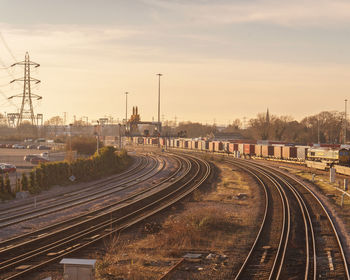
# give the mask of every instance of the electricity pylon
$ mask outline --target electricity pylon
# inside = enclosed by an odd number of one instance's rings
[[[31,93],[31,82],[35,82],[36,84],[40,83],[40,80],[30,77],[30,66],[39,67],[40,64],[30,61],[28,52],[26,52],[24,61],[15,63],[11,67],[18,65],[24,65],[24,77],[22,78],[12,80],[10,83],[17,81],[23,81],[24,83],[23,93],[9,97],[8,99],[11,99],[15,97],[22,97],[22,102],[21,107],[19,115],[17,122],[17,128],[21,124],[23,119],[31,120],[31,124],[34,126],[36,124],[33,107],[32,100],[34,98],[38,100],[42,99],[42,97],[38,95]]]

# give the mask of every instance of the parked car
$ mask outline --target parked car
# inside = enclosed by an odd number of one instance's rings
[[[13,144],[6,144],[6,148],[12,148]]]
[[[49,162],[49,160],[39,156],[33,158],[29,161],[33,164],[37,164],[42,163]]]
[[[6,144],[0,144],[0,148],[6,148]]]
[[[39,155],[31,154],[27,154],[29,155],[24,156],[24,160],[28,162],[30,162],[32,158],[39,157]]]
[[[44,152],[40,154],[41,156],[42,157],[46,159],[50,158],[49,157],[49,153],[48,152]]]
[[[51,148],[47,146],[41,145],[40,145],[36,148],[39,150],[50,150]]]
[[[13,148],[18,149],[25,149],[26,147],[22,145],[18,144],[13,145]]]
[[[37,146],[33,144],[31,145],[27,145],[27,149],[37,149]]]
[[[2,174],[16,172],[16,166],[11,164],[4,163],[0,163],[0,173]]]

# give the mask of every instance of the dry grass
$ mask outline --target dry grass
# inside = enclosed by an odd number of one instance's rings
[[[329,182],[329,176],[325,175],[317,175],[316,177],[315,175],[314,185],[317,186],[320,191],[325,195],[331,195],[329,198],[336,206],[341,207],[341,197],[342,193],[338,190],[337,191],[336,187],[342,188],[342,182],[339,180],[337,181],[333,184]],[[304,171],[292,170],[288,171],[296,175],[305,180],[305,179],[311,182],[312,182],[312,172]],[[344,200],[343,209],[349,208],[350,204],[350,199],[348,196],[344,196]]]
[[[182,252],[182,249],[189,248],[200,248],[198,247],[212,248],[219,247],[218,244],[222,240],[222,236],[226,234],[233,234],[239,227],[234,221],[233,217],[227,213],[223,213],[219,207],[208,207],[206,208],[200,208],[186,211],[184,214],[170,217],[163,225],[163,230],[154,237],[152,246],[159,245],[164,251],[171,250],[175,256],[179,256],[177,252]]]
[[[191,268],[185,271],[180,269],[176,271],[181,275],[172,275],[173,279],[228,279],[228,275],[232,273],[232,268],[237,265],[237,259],[247,254],[257,230],[259,205],[261,204],[256,186],[252,188],[255,183],[237,171],[233,171],[232,168],[220,164],[221,173],[215,175],[221,179],[215,187],[211,187],[206,190],[201,189],[194,192],[191,198],[186,200],[174,207],[166,214],[157,218],[152,218],[152,222],[160,223],[161,227],[160,232],[145,234],[143,228],[127,233],[121,239],[113,238],[104,246],[109,249],[106,255],[97,264],[98,280],[123,279],[158,279],[176,263],[185,253],[195,252],[211,253],[229,256],[227,260],[203,260],[197,264],[185,264]],[[236,198],[239,193],[247,193],[247,199],[240,200]],[[198,265],[205,268],[201,271],[197,270]]]

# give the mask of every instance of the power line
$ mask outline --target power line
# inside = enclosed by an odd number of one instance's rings
[[[4,97],[7,102],[11,104],[10,105],[14,106],[17,110],[18,108],[15,104],[10,98],[9,100],[5,93],[1,90],[0,89],[0,94]]]
[[[0,38],[2,41],[5,47],[11,56],[14,61],[16,62],[18,61],[12,52],[4,38],[1,32],[0,33]]]

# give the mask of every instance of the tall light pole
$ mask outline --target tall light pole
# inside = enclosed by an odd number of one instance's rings
[[[345,111],[344,126],[344,144],[346,144],[347,134],[347,99],[344,100],[345,104]]]
[[[128,92],[125,92],[126,100],[126,114],[125,123],[127,129],[127,100]]]
[[[159,73],[155,75],[158,75],[158,132],[160,135],[160,78],[162,75],[161,73]]]
[[[318,136],[318,143],[320,146],[320,124],[319,121],[320,123],[319,118],[319,114],[318,116],[317,122]]]
[[[97,124],[96,129],[97,129],[96,136],[97,141],[96,150],[97,155],[99,155],[99,133],[100,125],[99,120],[97,120]]]

